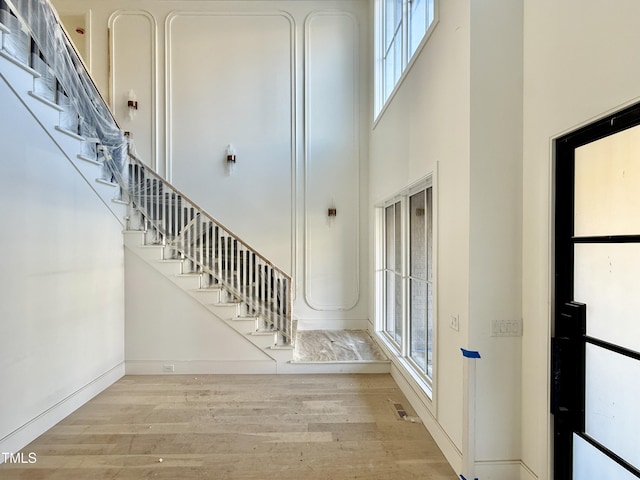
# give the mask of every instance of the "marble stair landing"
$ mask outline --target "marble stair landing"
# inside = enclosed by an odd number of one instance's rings
[[[298,330],[296,334],[295,347],[293,354],[293,362],[302,363],[347,362],[361,362],[365,363],[388,362],[387,356],[378,348],[368,332],[364,330]]]

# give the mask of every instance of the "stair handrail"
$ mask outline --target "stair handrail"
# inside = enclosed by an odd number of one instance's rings
[[[117,168],[113,168],[113,178],[128,195],[135,208],[160,236],[158,243],[171,247],[185,258],[193,262],[197,269],[195,273],[205,273],[210,275],[229,292],[251,308],[249,314],[261,317],[265,323],[263,330],[280,333],[279,343],[288,344],[292,342],[292,277],[243,240],[143,162],[135,153],[130,153],[130,168],[128,175],[123,175]],[[233,243],[219,245],[220,241],[233,240]],[[106,163],[107,167],[112,163],[107,156]],[[253,278],[261,280],[254,283]]]
[[[5,5],[18,16],[38,48],[78,114],[78,134],[86,138],[98,139],[104,152],[104,164],[112,178],[120,185],[122,191],[135,195],[129,190],[131,178],[126,174],[129,166],[143,168],[145,173],[197,209],[201,215],[241,245],[280,278],[280,282],[270,275],[265,284],[255,286],[256,295],[264,304],[256,305],[255,299],[243,298],[241,286],[246,290],[254,287],[240,284],[241,272],[237,272],[238,280],[222,278],[218,275],[217,280],[257,311],[265,315],[273,327],[280,332],[287,343],[291,341],[292,297],[292,284],[291,277],[209,214],[143,162],[132,149],[129,139],[120,128],[111,110],[99,90],[63,26],[50,0],[0,0],[0,6]],[[251,265],[236,247],[237,258],[232,260],[237,263],[249,263],[246,269],[251,270]],[[264,307],[270,302],[281,308],[274,313]],[[215,268],[199,265],[216,276]],[[153,227],[162,231],[163,226],[157,222]],[[262,275],[261,271],[253,272],[253,276]],[[189,258],[197,264],[197,258]],[[189,252],[181,252],[187,256]]]
[[[270,260],[261,254],[254,248],[222,223],[209,214],[206,210],[199,207],[201,213],[244,245],[250,249],[267,264],[282,275],[291,280],[291,276],[278,267]],[[168,186],[177,194],[189,202],[194,205],[199,205],[198,204],[156,172],[150,167],[142,161],[134,151],[129,151],[129,158],[135,163],[145,168],[145,171],[155,178]]]

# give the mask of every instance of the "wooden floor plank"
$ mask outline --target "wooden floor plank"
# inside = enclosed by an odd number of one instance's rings
[[[125,377],[30,444],[22,452],[37,454],[37,463],[24,465],[6,463],[0,466],[0,478],[23,480],[101,479],[118,480],[140,479],[291,480],[353,480],[453,480],[457,477],[422,424],[401,420],[395,404],[401,405],[410,417],[416,416],[390,375],[366,375],[184,376],[145,376]]]

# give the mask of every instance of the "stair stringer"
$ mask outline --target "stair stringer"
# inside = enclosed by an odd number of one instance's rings
[[[270,367],[260,366],[256,372],[254,365],[250,371],[218,372],[216,373],[277,373],[288,370],[283,366],[292,360],[294,350],[290,347],[282,347],[276,346],[276,332],[263,332],[259,330],[260,321],[259,317],[253,316],[247,311],[247,306],[232,297],[222,286],[216,285],[203,288],[202,274],[196,273],[183,273],[184,260],[163,259],[165,247],[161,245],[151,245],[145,244],[145,232],[139,231],[124,231],[123,235],[125,248],[132,253],[202,308],[206,310],[210,316],[211,320],[225,326],[231,334],[241,339],[270,361]],[[208,373],[203,371],[190,371],[182,373]]]

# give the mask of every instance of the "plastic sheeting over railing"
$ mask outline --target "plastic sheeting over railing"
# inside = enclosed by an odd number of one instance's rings
[[[63,28],[55,10],[48,0],[1,0],[16,17],[21,22],[20,26],[35,44],[38,50],[38,56],[45,60],[47,68],[59,83],[66,98],[73,107],[78,116],[77,133],[87,138],[98,138],[101,144],[108,148],[113,161],[123,168],[127,152],[127,140],[102,97],[69,38]],[[9,38],[20,38],[19,34],[13,34]],[[7,12],[2,14],[8,16]]]
[[[56,13],[48,0],[0,0],[0,22],[12,32],[3,36],[3,50],[40,73],[40,95],[64,108],[61,118],[62,127],[87,139],[85,148],[104,165],[103,175],[120,186],[124,198],[128,198],[133,208],[142,215],[144,227],[155,233],[157,241],[172,248],[176,255],[191,262],[197,272],[209,275],[232,295],[250,307],[247,313],[261,318],[266,329],[279,333],[280,343],[291,344],[292,292],[291,278],[213,218],[141,161],[132,150],[132,145],[121,130],[64,30]]]

